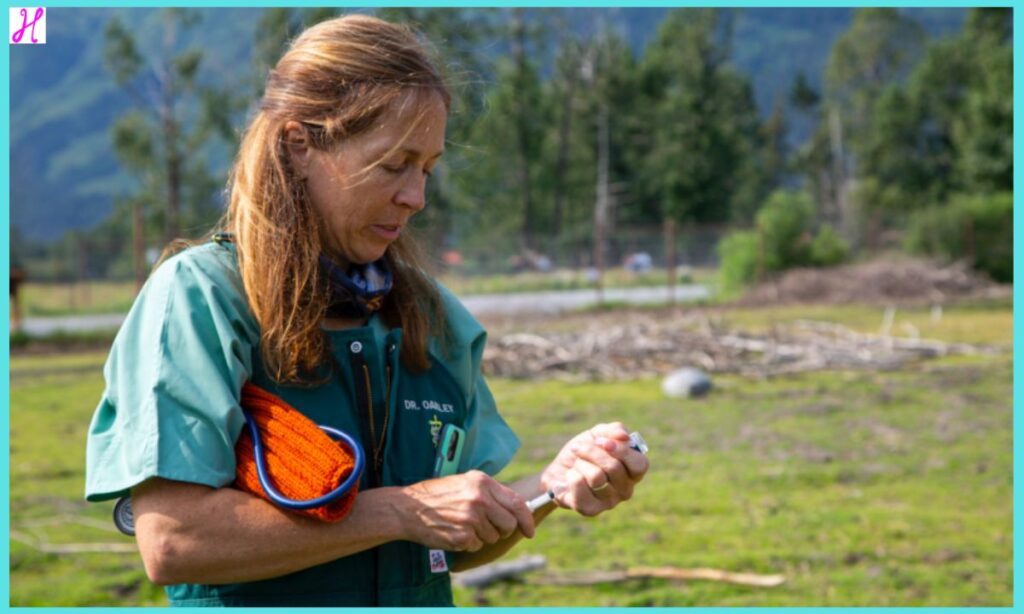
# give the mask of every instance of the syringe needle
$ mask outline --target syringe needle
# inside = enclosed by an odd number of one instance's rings
[[[556,495],[555,490],[561,491],[565,489],[561,487],[556,487],[556,489],[549,490],[535,498],[527,502],[527,506],[531,512],[535,511],[553,501]]]
[[[527,506],[531,512],[534,512],[553,500],[554,496],[553,492],[549,490],[541,495],[527,502]]]
[[[527,502],[528,509],[533,512],[553,501],[557,494],[561,494],[565,490],[565,486],[559,485],[534,498]],[[648,446],[642,436],[637,432],[633,432],[629,434],[630,444],[629,446],[645,455],[649,452]]]

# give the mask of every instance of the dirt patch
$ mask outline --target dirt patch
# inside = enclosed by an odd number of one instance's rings
[[[752,289],[734,303],[739,306],[758,306],[790,304],[943,304],[953,300],[1004,298],[1012,296],[1012,287],[995,284],[963,263],[944,266],[928,261],[902,258],[879,260],[860,264],[821,269],[793,269]]]

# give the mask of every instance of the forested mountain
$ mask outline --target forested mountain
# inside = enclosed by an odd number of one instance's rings
[[[33,240],[54,240],[69,229],[91,227],[110,215],[114,201],[134,191],[138,181],[120,167],[111,146],[111,126],[132,104],[104,65],[104,28],[115,13],[127,24],[143,49],[157,49],[164,41],[157,9],[107,9],[53,8],[48,14],[46,46],[15,45],[10,48],[11,133],[11,222],[20,234]],[[788,94],[797,74],[804,74],[812,87],[819,88],[826,59],[837,37],[850,25],[853,9],[741,9],[731,16],[733,32],[730,60],[739,73],[749,76],[760,115],[767,117],[778,103],[788,110]],[[256,28],[263,11],[259,9],[203,9],[201,21],[175,44],[180,48],[197,45],[204,53],[197,81],[229,88],[250,98],[255,98],[253,52]],[[562,21],[583,37],[606,27],[619,34],[639,58],[666,14],[667,9],[618,9],[567,9]],[[563,33],[550,26],[552,9],[524,11],[526,22],[540,24],[531,47],[542,77],[551,73]],[[916,9],[905,11],[934,38],[957,31],[964,19],[963,9]],[[506,53],[508,42],[497,40],[476,50],[489,73],[481,75],[484,85],[493,81],[494,60]],[[215,176],[222,177],[228,163],[226,146],[208,143],[202,152]],[[789,143],[804,143],[813,128],[809,121],[787,116]],[[435,9],[486,12],[488,19],[498,22],[508,18],[505,9]],[[236,130],[244,120],[244,111],[234,116]]]

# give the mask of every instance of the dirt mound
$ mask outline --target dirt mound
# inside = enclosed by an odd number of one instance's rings
[[[962,263],[945,266],[922,260],[901,259],[897,260],[878,260],[861,264],[822,269],[795,269],[784,273],[773,280],[761,284],[749,291],[734,304],[742,306],[755,306],[796,303],[844,304],[849,303],[885,303],[908,304],[923,303],[942,304],[954,299],[975,298],[993,298],[1011,296],[1013,291],[1008,287],[995,284]]]

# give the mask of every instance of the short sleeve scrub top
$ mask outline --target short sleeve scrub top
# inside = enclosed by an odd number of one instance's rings
[[[365,327],[326,332],[338,370],[329,382],[314,388],[276,385],[261,367],[258,326],[248,308],[232,244],[209,243],[183,251],[160,266],[145,285],[116,338],[104,370],[106,388],[90,426],[87,448],[86,498],[93,502],[124,496],[133,487],[152,477],[222,487],[231,484],[235,475],[234,444],[245,422],[239,403],[242,384],[249,381],[277,395],[317,423],[343,430],[361,442],[361,420],[373,422],[375,434],[386,431],[379,467],[368,461],[359,490],[382,486],[404,486],[431,478],[437,437],[444,424],[453,423],[466,429],[466,437],[459,471],[477,469],[495,476],[511,459],[520,443],[498,412],[479,368],[487,333],[449,291],[440,287],[451,338],[443,351],[433,339],[430,345],[431,368],[418,374],[405,370],[398,359],[403,331],[389,328],[375,315]],[[223,585],[177,585],[166,587],[170,603],[176,606],[452,606],[447,553],[432,552],[417,543],[396,541],[334,561],[269,580]]]

